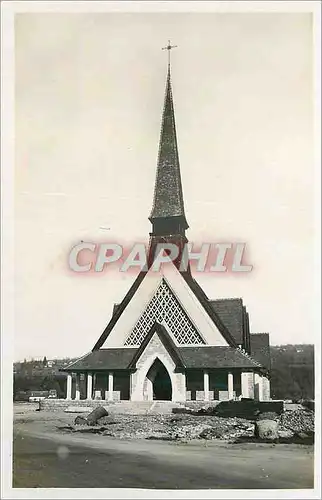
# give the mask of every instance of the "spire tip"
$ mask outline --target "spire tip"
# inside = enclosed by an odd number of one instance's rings
[[[171,41],[169,39],[168,41],[168,45],[162,48],[162,50],[167,50],[168,52],[168,72],[170,72],[170,67],[171,63],[170,56],[170,51],[174,48],[175,48],[179,47],[175,45],[171,45]]]

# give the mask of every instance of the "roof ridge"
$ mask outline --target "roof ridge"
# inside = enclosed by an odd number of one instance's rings
[[[234,348],[237,350],[244,356],[250,360],[256,365],[260,367],[262,367],[262,364],[260,363],[249,354],[242,348],[240,347]]]
[[[69,368],[73,366],[75,364],[83,359],[90,354],[91,354],[92,351],[90,351],[88,352],[82,356],[81,356],[74,361],[70,363],[66,366],[63,368]]]
[[[229,301],[238,300],[243,301],[243,298],[241,297],[228,297],[226,298],[221,298],[213,299],[209,299],[210,302],[214,302]]]

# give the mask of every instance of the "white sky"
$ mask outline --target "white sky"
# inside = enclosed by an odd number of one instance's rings
[[[172,77],[180,160],[190,241],[246,241],[253,271],[245,276],[198,276],[198,280],[210,298],[242,297],[250,312],[252,332],[269,331],[273,344],[313,342],[316,334],[313,318],[314,172],[313,164],[312,31],[310,14],[273,13],[257,14],[122,14],[100,13],[96,14],[18,14],[16,20],[15,300],[15,359],[33,357],[77,356],[90,351],[110,319],[113,303],[121,301],[135,277],[119,273],[78,276],[67,271],[66,262],[71,245],[80,240],[102,241],[107,235],[110,241],[147,241],[150,225],[147,219],[151,208],[166,74],[166,55],[161,50],[169,38],[179,47],[172,54]],[[101,226],[111,227],[108,233],[101,230]]]

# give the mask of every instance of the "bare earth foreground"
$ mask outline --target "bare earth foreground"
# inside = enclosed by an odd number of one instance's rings
[[[233,489],[256,489],[313,488],[313,446],[292,444],[265,444],[253,443],[231,444],[220,440],[180,442],[163,442],[143,439],[121,440],[107,436],[87,434],[65,433],[56,427],[70,424],[74,421],[75,415],[63,413],[36,412],[34,405],[15,405],[13,465],[13,488],[47,488],[51,487],[84,488],[111,488],[208,489],[224,488]]]

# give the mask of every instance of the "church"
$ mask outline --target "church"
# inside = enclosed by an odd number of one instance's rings
[[[112,317],[91,351],[63,369],[67,376],[66,399],[99,399],[110,402],[123,400],[140,401],[212,401],[250,398],[263,401],[270,399],[270,357],[268,333],[251,333],[248,311],[241,298],[217,299],[213,300],[208,297],[193,276],[189,265],[182,270],[183,249],[187,242],[186,232],[188,225],[185,214],[176,131],[173,98],[171,84],[170,60],[168,66],[153,203],[149,219],[152,226],[150,237],[147,268],[140,272],[121,303],[114,305]],[[150,269],[156,257],[156,248],[159,243],[174,243],[179,249],[178,258],[156,272]],[[171,43],[166,48],[170,55]]]

